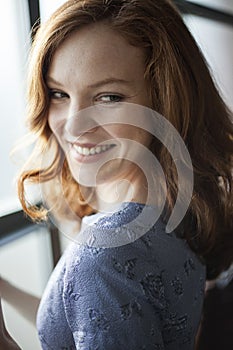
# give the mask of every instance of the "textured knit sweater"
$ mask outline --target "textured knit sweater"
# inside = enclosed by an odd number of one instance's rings
[[[205,275],[205,268],[188,246],[184,240],[176,237],[175,233],[166,234],[165,225],[161,220],[147,224],[153,216],[154,208],[135,203],[125,203],[115,213],[105,216],[91,216],[92,222],[83,228],[84,240],[88,231],[97,239],[97,244],[88,244],[78,239],[67,248],[54,270],[45,290],[39,309],[37,319],[38,332],[41,343],[42,349],[67,350],[77,349],[82,350],[163,350],[174,350],[178,349],[193,350],[195,337],[200,320],[204,295]],[[122,244],[109,244],[108,237],[130,237],[130,242]],[[143,218],[139,216],[143,210],[145,214]],[[103,237],[102,242],[98,241],[98,237]],[[103,241],[108,241],[105,248]],[[148,226],[148,230],[142,229]]]

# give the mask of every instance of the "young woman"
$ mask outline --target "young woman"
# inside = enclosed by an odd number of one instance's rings
[[[29,74],[29,101],[28,120],[31,131],[38,136],[31,168],[22,172],[19,182],[19,195],[25,212],[35,220],[44,219],[51,207],[53,215],[67,233],[70,225],[64,228],[67,219],[82,220],[80,233],[73,237],[74,241],[64,253],[50,279],[40,305],[36,319],[42,349],[193,349],[200,320],[206,279],[214,279],[233,262],[232,209],[232,169],[233,131],[230,114],[214,86],[205,62],[194,40],[171,2],[164,0],[73,0],[67,2],[37,31],[32,49]],[[179,167],[184,168],[181,186],[193,188],[189,205],[180,222],[168,234],[166,226],[176,206],[180,188]],[[51,190],[46,195],[47,209],[34,208],[26,202],[24,185],[27,181],[35,183],[48,183]],[[158,115],[168,121],[158,125],[162,130],[159,136],[154,121]],[[190,165],[184,155],[182,142],[186,146],[192,162],[192,177],[190,173]],[[14,287],[2,281],[2,296],[7,298],[7,292]],[[175,131],[171,133],[170,123],[183,140],[177,147]],[[155,156],[163,171],[163,179],[158,167],[152,167]],[[162,212],[157,213],[166,188],[166,195]],[[171,145],[181,151],[174,159]],[[33,300],[33,309],[35,313],[37,301]],[[35,167],[35,159],[40,159],[40,163]]]

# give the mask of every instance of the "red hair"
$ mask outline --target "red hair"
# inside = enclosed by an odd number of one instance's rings
[[[232,215],[233,209],[232,182],[233,127],[230,113],[220,96],[213,82],[204,59],[195,41],[185,25],[179,13],[168,0],[70,0],[57,10],[46,23],[38,29],[32,47],[29,69],[28,96],[28,121],[30,130],[38,135],[37,154],[43,154],[51,135],[48,120],[49,97],[45,81],[46,74],[55,51],[70,34],[89,24],[102,21],[122,36],[131,44],[145,50],[147,57],[145,67],[145,78],[148,82],[154,109],[167,118],[176,128],[185,142],[192,160],[194,171],[194,190],[189,209],[181,225],[177,230],[178,234],[187,241],[191,248],[205,261],[209,278],[214,278],[233,261],[233,230]],[[72,177],[62,150],[54,137],[52,143],[55,147],[54,159],[46,168],[34,167],[22,172],[18,183],[19,197],[26,213],[34,219],[43,219],[46,215],[46,210],[31,207],[26,203],[24,183],[29,180],[34,183],[50,181],[58,176],[62,177],[65,199],[79,216],[88,215],[93,210],[82,199],[79,186]],[[156,156],[163,167],[167,182],[167,213],[171,213],[177,197],[177,177],[176,168],[171,156],[164,146],[160,145],[156,150]],[[79,200],[74,200],[74,193],[76,193]]]

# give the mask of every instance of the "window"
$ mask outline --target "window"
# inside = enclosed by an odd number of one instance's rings
[[[0,119],[1,141],[1,151],[0,155],[1,167],[0,196],[0,215],[14,211],[19,208],[14,183],[14,179],[20,164],[14,164],[9,155],[15,142],[25,133],[24,125],[25,109],[25,79],[27,60],[27,55],[30,43],[30,21],[29,17],[28,4],[26,0],[17,1],[13,0],[9,0],[4,3],[0,12],[0,33],[1,37],[0,60],[0,77],[1,115]]]
[[[60,6],[67,1],[65,0],[57,0],[53,1],[43,0],[39,0],[40,7],[40,11],[41,17],[43,22],[44,21]]]
[[[232,65],[233,57],[233,4],[232,0],[192,0],[192,3],[207,6],[206,14],[210,13],[210,17],[198,16],[187,13],[184,17],[185,21],[201,49],[209,65],[209,67],[215,82],[224,100],[230,109],[233,110],[233,63]],[[204,13],[206,12],[200,8],[200,12]]]

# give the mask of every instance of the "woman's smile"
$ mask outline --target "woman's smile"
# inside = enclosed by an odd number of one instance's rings
[[[98,160],[102,157],[104,153],[108,152],[111,149],[117,145],[111,144],[102,144],[104,145],[98,144],[97,145],[91,144],[82,144],[72,143],[74,144],[70,144],[70,157],[79,162],[83,163],[90,162],[94,162]]]
[[[96,24],[73,33],[57,50],[50,65],[47,77],[47,83],[50,93],[49,124],[51,129],[56,136],[67,156],[68,165],[75,180],[83,186],[94,173],[98,180],[96,185],[129,178],[132,184],[132,174],[137,172],[137,160],[135,156],[137,152],[132,149],[132,141],[142,146],[141,149],[149,148],[153,135],[143,129],[145,120],[141,121],[142,127],[137,127],[132,123],[126,123],[128,110],[123,103],[136,105],[151,106],[147,91],[147,84],[144,78],[144,70],[145,52],[140,48],[132,46],[123,38],[113,31],[109,30],[105,24]]]

